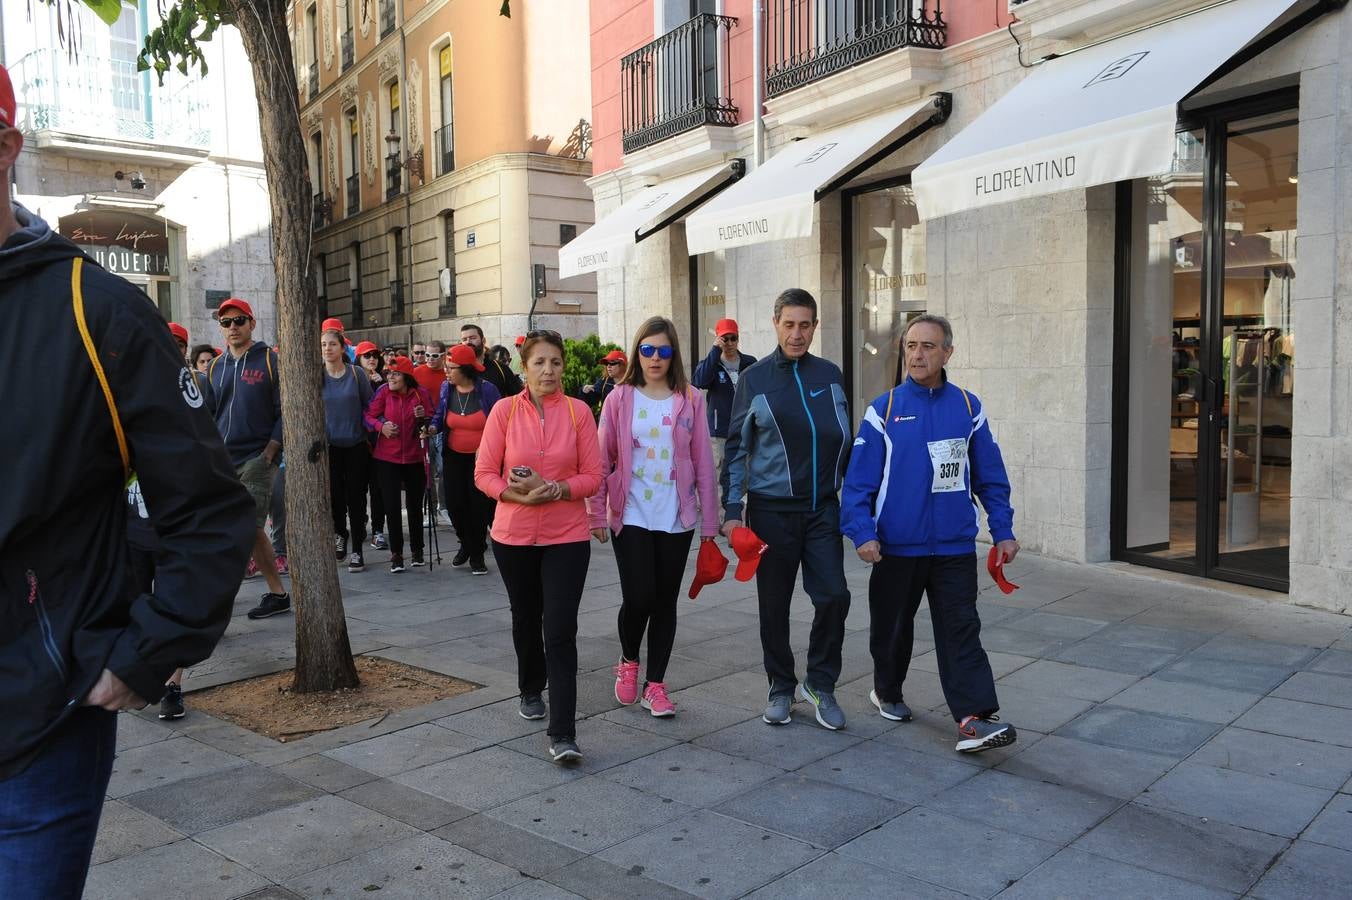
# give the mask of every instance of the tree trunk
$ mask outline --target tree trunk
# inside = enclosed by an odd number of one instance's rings
[[[286,473],[287,534],[296,630],[296,671],[293,689],[298,692],[326,691],[357,686],[358,678],[352,656],[334,558],[325,418],[322,401],[322,363],[318,349],[320,318],[311,263],[313,197],[309,189],[308,162],[300,127],[298,89],[286,25],[286,0],[253,0],[236,4],[235,21],[252,68],[259,110],[264,166],[268,178],[278,321],[278,343]]]

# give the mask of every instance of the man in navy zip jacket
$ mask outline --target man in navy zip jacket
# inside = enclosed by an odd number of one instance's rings
[[[845,717],[833,694],[841,669],[841,651],[850,598],[844,575],[838,492],[847,454],[850,430],[841,372],[837,366],[808,352],[817,324],[817,303],[809,292],[792,287],[775,300],[773,317],[779,348],[741,373],[734,397],[723,475],[726,485],[724,534],[729,536],[744,520],[768,546],[756,571],[762,647],[769,686],[768,704],[762,720],[771,725],[788,724],[794,695],[812,704],[818,723],[832,731],[845,727]],[[797,683],[790,641],[789,610],[800,563],[804,587],[815,607],[804,683]]]
[[[739,329],[735,320],[723,317],[715,325],[716,341],[706,357],[695,365],[690,381],[692,386],[707,391],[706,410],[714,452],[714,464],[717,470],[722,471],[731,413],[736,387],[741,373],[756,362],[756,358],[739,350]],[[720,485],[726,493],[726,482]]]
[[[908,375],[903,383],[869,404],[853,448],[842,495],[842,532],[854,542],[859,557],[874,566],[870,581],[870,648],[875,668],[875,686],[869,697],[884,719],[908,722],[912,715],[901,694],[912,651],[914,618],[923,594],[929,599],[941,686],[959,732],[958,752],[975,752],[1014,743],[1015,727],[994,717],[999,708],[990,664],[981,644],[975,539],[978,532],[977,499],[986,510],[989,528],[1003,565],[1017,555],[1008,477],[979,398],[947,380],[944,366],[953,352],[952,326],[941,316],[926,314],[912,319],[901,342]]]
[[[240,298],[228,298],[218,308],[218,320],[226,337],[226,350],[211,361],[206,372],[217,402],[216,422],[238,476],[255,501],[256,532],[252,558],[269,587],[257,607],[249,611],[248,618],[259,619],[290,611],[291,603],[279,575],[274,548],[264,528],[271,509],[271,499],[282,447],[282,429],[278,361],[276,351],[252,337],[256,324],[250,304]]]

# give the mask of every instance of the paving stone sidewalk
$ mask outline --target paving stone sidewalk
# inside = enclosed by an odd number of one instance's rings
[[[508,601],[494,565],[488,578],[445,566],[390,576],[376,552],[366,573],[342,576],[354,649],[484,684],[467,695],[282,745],[196,711],[170,727],[148,711],[120,718],[119,750],[87,891],[89,898],[495,897],[499,898],[1148,897],[1352,897],[1352,620],[1194,581],[1165,580],[1118,566],[1077,566],[1022,555],[1010,573],[1023,589],[1007,597],[988,587],[979,605],[1005,717],[1020,729],[1017,745],[969,758],[953,752],[954,727],[942,702],[930,637],[922,631],[905,693],[918,718],[904,725],[881,720],[869,703],[867,567],[846,553],[853,599],[838,697],[850,718],[847,731],[825,732],[800,703],[792,725],[773,729],[759,720],[765,697],[754,586],[730,578],[686,601],[668,678],[680,713],[672,720],[655,720],[639,707],[618,708],[612,693],[618,582],[611,549],[595,545],[579,622],[579,768],[564,770],[546,761],[543,725],[518,718]],[[189,691],[291,666],[293,620],[244,618],[262,588],[255,580],[242,588],[231,625],[215,656],[188,674]],[[801,673],[812,608],[801,590],[791,617]]]

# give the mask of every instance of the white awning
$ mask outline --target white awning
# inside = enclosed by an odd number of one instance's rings
[[[1162,174],[1172,169],[1178,103],[1290,8],[1296,0],[1236,0],[1046,61],[913,172],[913,186],[920,215],[933,218],[970,209],[1072,189]]]
[[[636,243],[663,227],[739,177],[744,169],[741,159],[716,167],[677,177],[646,188],[559,249],[559,277],[564,278],[608,268],[622,267],[630,258]]]
[[[890,153],[916,132],[944,120],[949,110],[948,95],[939,95],[788,145],[742,180],[689,217],[686,222],[687,247],[691,255],[768,241],[811,236],[816,200],[856,174],[858,169],[876,163],[879,153]]]

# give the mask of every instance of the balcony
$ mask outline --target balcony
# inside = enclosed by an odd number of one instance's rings
[[[389,281],[391,308],[390,324],[402,324],[405,319],[404,291],[402,282],[398,280]]]
[[[8,68],[19,100],[17,125],[30,136],[37,135],[37,146],[72,145],[96,145],[121,142],[151,145],[159,151],[187,150],[199,154],[211,148],[211,132],[207,98],[202,80],[184,77],[171,69],[162,88],[151,72],[137,72],[134,60],[118,60],[81,55],[77,65],[69,60],[63,50],[39,49],[25,55]]]
[[[390,34],[395,28],[395,4],[394,0],[380,0],[379,6],[380,24],[380,37],[383,38]]]
[[[326,227],[332,216],[332,202],[322,193],[316,193],[313,198],[312,215],[312,227],[316,230]]]
[[[319,71],[317,62],[314,62],[309,65],[307,78],[308,92],[308,99],[313,100],[318,96],[319,90]]]
[[[360,209],[360,195],[359,174],[354,174],[347,177],[346,182],[346,211],[347,216],[354,216]]]
[[[946,42],[946,25],[942,12],[942,0],[770,0],[766,14],[766,59],[765,88],[769,99],[900,48],[942,49]]]
[[[725,16],[702,14],[623,58],[621,64],[622,140],[624,153],[629,153],[701,126],[732,126],[738,123],[738,110],[732,103],[727,61],[729,32],[738,20]]]
[[[354,37],[352,29],[348,28],[341,36],[340,42],[341,52],[341,71],[345,72],[353,65],[354,59]]]
[[[453,171],[455,167],[454,160],[453,124],[446,124],[437,129],[434,133],[434,141],[437,163],[436,175],[440,176]]]

